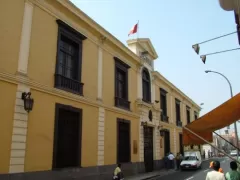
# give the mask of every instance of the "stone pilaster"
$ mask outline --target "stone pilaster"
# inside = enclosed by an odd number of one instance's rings
[[[98,50],[98,89],[97,100],[102,101],[102,91],[103,85],[102,87],[103,80],[102,82],[103,75],[103,71],[102,73],[103,67],[103,51],[101,47],[99,45]]]
[[[98,163],[96,164],[100,165],[104,165],[104,143],[105,139],[104,141],[105,124],[105,109],[101,107],[99,107],[99,111],[98,128]]]
[[[27,127],[28,129],[28,113],[25,111],[24,106],[24,102],[21,98],[23,92],[29,92],[30,90],[31,89],[26,86],[22,85],[18,85],[16,94],[15,109],[14,113],[12,139],[11,149],[10,160],[9,173],[13,173],[24,172],[25,157],[26,151]]]
[[[176,137],[177,139],[176,135],[177,137],[176,128],[174,128],[173,132],[174,146],[174,154],[178,153],[177,152],[177,140]]]

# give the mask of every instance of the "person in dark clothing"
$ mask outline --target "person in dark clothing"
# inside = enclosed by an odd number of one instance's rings
[[[181,160],[180,153],[177,153],[176,158],[176,160],[177,170],[181,169],[180,168]]]
[[[164,158],[164,165],[165,169],[168,169],[169,168],[168,163],[168,154],[166,154]]]

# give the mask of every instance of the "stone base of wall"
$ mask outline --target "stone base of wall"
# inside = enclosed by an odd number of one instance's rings
[[[65,169],[49,171],[28,172],[24,173],[4,174],[0,174],[0,180],[108,180],[112,178],[112,176],[113,172],[116,167],[116,165],[104,165],[106,166],[89,167],[83,168]],[[122,164],[122,170],[123,172],[125,177],[132,176],[145,172],[145,169],[144,162],[139,162],[135,163],[130,163]],[[162,160],[158,160],[154,161],[154,170],[158,170],[162,168],[163,168],[163,164]]]
[[[165,168],[164,165],[164,161],[162,160],[154,160],[154,170],[160,170],[164,168]]]

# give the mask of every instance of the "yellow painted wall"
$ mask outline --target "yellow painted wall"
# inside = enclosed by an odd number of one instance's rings
[[[47,86],[53,87],[54,81],[55,66],[56,62],[57,40],[57,33],[58,31],[56,22],[54,17],[45,12],[36,6],[34,6],[33,15],[32,26],[32,30],[30,46],[30,50],[28,68],[28,73],[32,80],[36,81]]]
[[[13,74],[16,73],[17,69],[19,52],[20,42],[21,33],[23,16],[24,8],[24,0],[1,0],[0,3],[0,41],[1,39],[0,48],[0,69],[1,71],[5,71]],[[15,13],[10,13],[10,12],[14,12]]]
[[[173,154],[174,152],[175,149],[174,148],[174,129],[173,128],[169,128],[170,134],[170,150]]]
[[[133,154],[133,141],[136,140],[137,140],[137,144],[139,145],[138,138],[139,132],[138,123],[139,125],[138,119],[133,118],[125,115],[118,114],[114,112],[109,111],[105,111],[105,136],[104,134],[105,140],[104,148],[105,152],[104,157],[104,161],[105,165],[116,164],[117,162],[117,118],[121,118],[123,119],[130,120],[131,122],[131,147],[131,162],[137,162],[139,159],[139,146],[138,148],[138,152],[137,154]]]
[[[113,106],[114,105],[115,89],[114,90],[115,86],[114,82],[115,74],[115,62],[112,55],[107,52],[108,51],[103,51],[103,86],[103,103],[108,105]]]
[[[31,171],[50,170],[52,167],[52,158],[53,152],[54,132],[55,110],[55,103],[70,105],[76,108],[79,108],[83,110],[82,125],[82,160],[81,164],[83,167],[90,166],[96,166],[97,162],[97,140],[98,136],[97,132],[98,128],[98,108],[75,102],[71,100],[64,99],[56,96],[51,95],[34,90],[31,90],[33,98],[35,102],[33,111],[29,114],[27,141],[26,155],[25,164],[25,171]]]
[[[39,8],[40,7],[34,6],[33,16],[32,33],[29,60],[29,65],[28,69],[31,79],[45,85],[52,87],[54,86],[54,78],[56,62],[57,42],[58,30],[58,26],[56,22],[56,18]],[[97,46],[88,39],[83,42],[82,74],[82,78],[81,80],[84,85],[83,91],[85,96],[95,100],[97,96],[97,83],[98,51]],[[82,25],[80,20],[78,25]]]
[[[10,156],[11,143],[13,126],[14,110],[15,105],[16,95],[17,86],[0,80],[0,101],[1,99],[0,108],[0,124],[1,122],[0,131],[1,135],[0,136],[0,163],[0,173],[8,173],[9,168]]]
[[[180,144],[179,138],[179,134],[182,132],[180,128],[176,128],[176,141],[177,153],[180,152],[180,145],[179,142]]]
[[[130,68],[129,71],[129,84],[128,82],[129,89],[128,87],[129,91],[129,100],[131,103],[131,107],[130,105],[131,111],[136,112],[136,107],[135,102],[137,98],[137,89],[138,85],[137,84],[137,74],[136,70],[135,70],[132,68]]]
[[[93,99],[96,100],[98,88],[98,49],[97,45],[91,42],[91,41],[87,39],[83,41],[83,49],[82,68],[82,81],[84,84],[83,93],[85,97],[88,97]]]

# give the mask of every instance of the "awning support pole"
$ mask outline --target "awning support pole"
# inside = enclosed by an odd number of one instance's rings
[[[197,137],[205,142],[212,147],[216,149],[222,153],[227,156],[234,161],[235,161],[240,164],[240,162],[238,161],[234,158],[223,151],[217,147],[216,147],[206,140],[194,132],[188,128],[187,127],[183,127],[183,128],[191,133]]]
[[[227,142],[235,148],[239,150],[240,152],[240,149],[230,142],[224,138],[220,135],[215,132],[212,132],[215,134],[219,137],[226,141]]]

